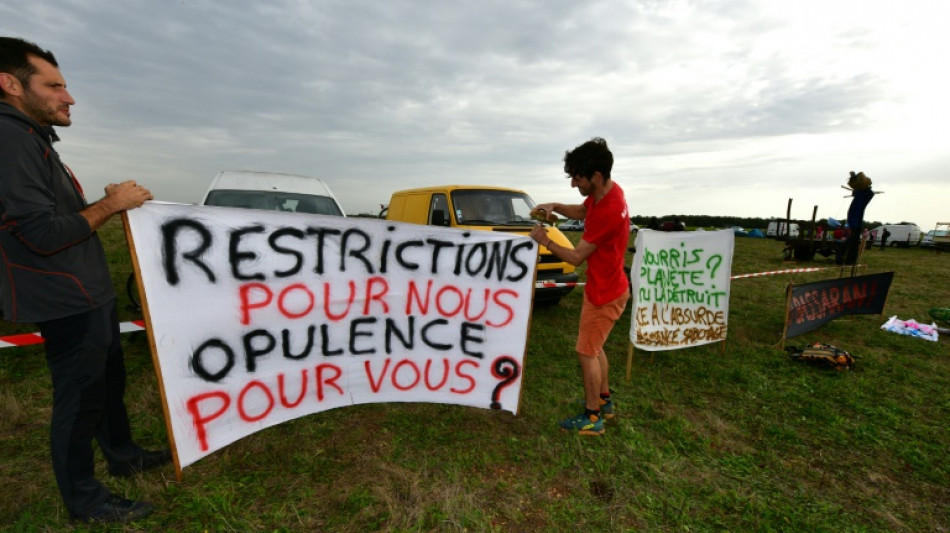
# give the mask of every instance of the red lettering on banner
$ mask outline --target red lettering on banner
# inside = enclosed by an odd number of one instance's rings
[[[420,313],[425,316],[428,312],[430,300],[430,295],[433,281],[429,280],[426,285],[425,297],[421,299],[415,280],[410,280],[407,292],[405,315],[413,315],[413,301],[415,301]]]
[[[250,310],[262,308],[270,304],[273,298],[273,293],[267,285],[260,283],[248,283],[240,287],[239,291],[241,306],[241,324],[246,325],[250,323]],[[267,297],[262,301],[250,302],[250,293],[255,290],[264,293]]]
[[[466,294],[465,309],[465,319],[471,322],[474,322],[482,318],[487,313],[491,292],[490,288],[486,288],[484,291],[484,296],[483,300],[484,304],[480,313],[476,316],[474,316],[470,313],[472,305],[471,301],[472,299],[472,289],[468,289]]]
[[[205,428],[206,424],[223,415],[230,405],[231,401],[229,396],[225,392],[219,391],[214,391],[195,396],[187,400],[186,405],[196,431],[200,449],[203,452],[208,450],[207,433]],[[212,413],[203,416],[198,404],[212,398],[216,398],[222,401],[220,408]]]
[[[443,359],[443,368],[442,379],[437,385],[433,386],[430,381],[430,370],[433,362],[431,359],[426,361],[425,370],[424,374],[426,387],[431,391],[439,390],[444,386],[448,379],[450,370],[450,364],[448,359]]]
[[[459,362],[456,366],[455,370],[456,376],[466,380],[469,382],[469,387],[464,389],[450,388],[451,392],[459,394],[467,394],[476,388],[476,380],[471,375],[462,373],[463,367],[471,365],[477,369],[479,365],[475,361],[465,360]]]
[[[196,431],[197,440],[201,451],[209,450],[207,428],[211,422],[223,416],[232,405],[232,396],[225,391],[219,390],[195,395],[186,401],[186,407]],[[273,387],[260,380],[251,380],[238,392],[236,405],[238,417],[244,422],[255,423],[264,419],[272,413],[276,405]],[[320,364],[315,367],[316,395],[318,401],[322,402],[326,398],[325,389],[331,389],[337,391],[341,397],[346,394],[338,382],[342,375],[342,368],[333,364]],[[292,402],[287,399],[284,373],[278,374],[276,385],[281,406],[290,409],[299,406],[306,395],[308,370],[304,369],[300,374],[301,380],[300,391],[296,400]],[[264,400],[260,412],[254,413],[249,412],[249,407],[258,405],[253,401],[256,397]],[[215,408],[214,401],[218,401],[219,405]]]
[[[277,374],[279,396],[282,406],[286,408],[293,408],[300,404],[305,396],[307,388],[307,369],[301,369],[301,383],[300,392],[296,401],[290,402],[286,399],[284,381],[285,383],[285,377],[283,373]]]
[[[375,393],[378,393],[381,387],[384,378],[388,371],[391,359],[387,358],[381,373],[380,374],[379,379],[374,379],[371,368],[371,362],[368,360],[364,362],[364,368],[368,379],[370,383],[371,390]]]
[[[315,370],[315,377],[317,388],[317,397],[318,401],[323,401],[325,397],[324,392],[324,386],[328,386],[333,388],[338,391],[341,396],[345,394],[343,390],[336,381],[342,376],[342,369],[336,365],[328,364],[319,364]],[[324,371],[333,371],[334,375],[328,378],[324,377]]]
[[[349,290],[349,295],[346,299],[346,308],[341,314],[333,314],[330,309],[331,295],[331,286],[329,282],[324,283],[324,311],[327,318],[333,321],[337,321],[341,320],[347,316],[354,301],[356,291],[355,282],[349,280],[348,284]]]
[[[383,386],[387,381],[396,389],[402,391],[408,391],[418,386],[423,380],[426,388],[431,391],[439,391],[447,384],[451,368],[451,361],[443,357],[442,362],[443,372],[439,383],[434,385],[430,374],[434,371],[433,358],[426,361],[423,374],[416,363],[409,359],[403,359],[397,362],[390,371],[392,359],[387,358],[378,373],[374,373],[372,361],[364,361],[364,367],[371,389],[375,393],[379,393]],[[475,389],[477,382],[473,376],[465,372],[466,368],[470,366],[476,369],[480,366],[476,361],[464,360],[455,363],[454,375],[466,381],[468,385],[463,388],[452,387],[449,391],[459,394],[467,394]]]
[[[855,300],[863,300],[867,297],[868,289],[867,284],[856,284],[852,287],[853,291],[853,295]]]
[[[315,296],[305,284],[297,283],[289,286],[281,291],[278,297],[278,308],[285,317],[292,319],[300,318],[310,313],[315,306]],[[297,312],[293,312],[287,309],[286,302],[287,296],[293,291],[301,291],[307,300],[307,302],[302,311]]]
[[[436,295],[436,305],[440,314],[445,317],[453,317],[461,311],[465,303],[465,299],[462,295],[461,291],[456,287],[448,285],[439,290]],[[443,296],[443,295],[449,292],[453,293],[456,297],[455,308],[451,309],[445,306]]]
[[[273,409],[275,403],[273,395],[268,387],[258,380],[253,380],[246,385],[239,394],[238,399],[238,410],[240,418],[247,422],[256,422],[266,417]],[[255,416],[249,415],[245,408],[245,399],[252,388],[256,388],[261,389],[264,395],[267,399],[267,406],[259,415]]]
[[[382,306],[382,314],[389,314],[389,304],[383,299],[388,292],[389,288],[388,281],[384,277],[376,276],[369,279],[367,283],[366,296],[364,304],[363,315],[367,317],[370,313],[370,306],[373,301],[379,301]],[[379,286],[380,292],[374,291],[374,286]]]
[[[513,319],[515,315],[514,309],[508,304],[501,300],[501,296],[511,296],[517,299],[519,294],[513,290],[507,289],[503,289],[494,293],[492,300],[507,312],[507,318],[503,321],[499,323],[494,323],[488,320],[485,324],[491,327],[503,327],[509,324]]]
[[[395,365],[392,374],[392,384],[399,390],[405,391],[414,388],[419,383],[421,376],[418,368],[412,360],[404,359]],[[400,371],[403,367],[408,367],[414,376],[411,380],[411,384],[405,385],[399,383],[398,378]]]
[[[875,282],[869,286],[867,283],[843,284],[841,287],[831,287],[804,292],[800,296],[792,297],[791,304],[793,321],[796,325],[809,321],[823,320],[830,316],[834,316],[850,310],[872,304],[868,296],[874,297],[878,291]]]

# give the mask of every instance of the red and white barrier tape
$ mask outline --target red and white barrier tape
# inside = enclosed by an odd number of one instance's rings
[[[537,281],[535,287],[536,289],[541,288],[571,287],[579,286],[583,286],[586,284],[583,282],[569,282],[563,283],[549,282],[545,282]]]
[[[0,349],[4,348],[34,345],[43,343],[43,337],[38,333],[27,333],[0,337]],[[731,276],[730,280],[782,274],[813,272],[844,267],[837,266],[835,267],[820,267],[788,269]],[[540,281],[535,284],[535,289],[546,288],[573,287],[587,285],[583,282],[573,282],[561,283]],[[120,323],[120,332],[125,333],[133,331],[140,331],[145,329],[143,320],[137,320],[130,322]]]
[[[45,341],[39,333],[27,333],[25,334],[19,334],[0,337],[0,349],[4,348],[25,346],[41,344]],[[120,323],[120,333],[125,333],[135,331],[141,331],[145,329],[143,320],[136,320],[131,322],[126,322]]]
[[[843,266],[835,266],[833,267],[819,267],[797,268],[763,272],[746,274],[735,275],[730,277],[731,280],[774,275],[785,274],[815,272],[825,270],[830,270],[844,268]],[[540,282],[536,282],[535,288],[547,288],[568,287],[583,286],[586,284],[582,282],[556,283],[554,282]],[[856,265],[862,267],[867,265]]]
[[[799,273],[820,271],[826,269],[819,267],[813,267],[811,268],[799,268],[765,272],[754,273],[731,276],[731,279],[739,279],[765,276],[783,274]]]
[[[846,268],[850,266],[839,265],[832,267],[821,267],[799,268],[781,270],[747,274],[737,275],[731,276],[731,279],[741,279],[746,278],[767,276],[772,275],[798,273],[813,272]],[[859,264],[858,267],[867,267],[863,264]]]

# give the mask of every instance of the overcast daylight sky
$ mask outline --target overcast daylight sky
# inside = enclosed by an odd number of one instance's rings
[[[606,138],[615,155],[614,178],[624,189],[633,215],[679,214],[783,217],[791,197],[793,218],[809,219],[816,204],[819,217],[845,218],[849,200],[842,188],[850,171],[865,171],[881,194],[867,207],[866,220],[917,222],[924,231],[950,219],[947,132],[950,122],[950,83],[947,76],[949,1],[838,1],[490,0],[467,1],[399,0],[272,0],[257,3],[201,0],[4,0],[0,5],[0,34],[26,38],[55,53],[74,99],[73,126],[60,130],[59,152],[79,177],[92,201],[107,183],[133,178],[148,186],[159,200],[196,203],[219,170],[265,170],[318,176],[329,184],[349,214],[376,212],[396,189],[448,183],[504,185],[525,190],[537,201],[579,202],[562,171],[563,152],[596,135]]]

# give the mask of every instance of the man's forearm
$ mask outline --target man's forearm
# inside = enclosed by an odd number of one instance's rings
[[[88,221],[91,231],[95,231],[111,218],[115,214],[122,210],[116,208],[116,204],[113,199],[108,196],[90,205],[78,213]]]
[[[556,203],[553,207],[553,211],[568,218],[578,220],[582,220],[586,214],[586,210],[583,205],[575,204],[564,204]]]

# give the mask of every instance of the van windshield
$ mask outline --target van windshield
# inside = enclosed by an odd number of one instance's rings
[[[284,192],[270,191],[237,190],[217,189],[209,192],[204,205],[246,208],[290,212],[343,216],[343,214],[335,201],[330,197]]]
[[[529,213],[536,205],[527,194],[514,191],[483,189],[462,189],[451,192],[452,203],[457,224],[464,225],[534,225]]]

